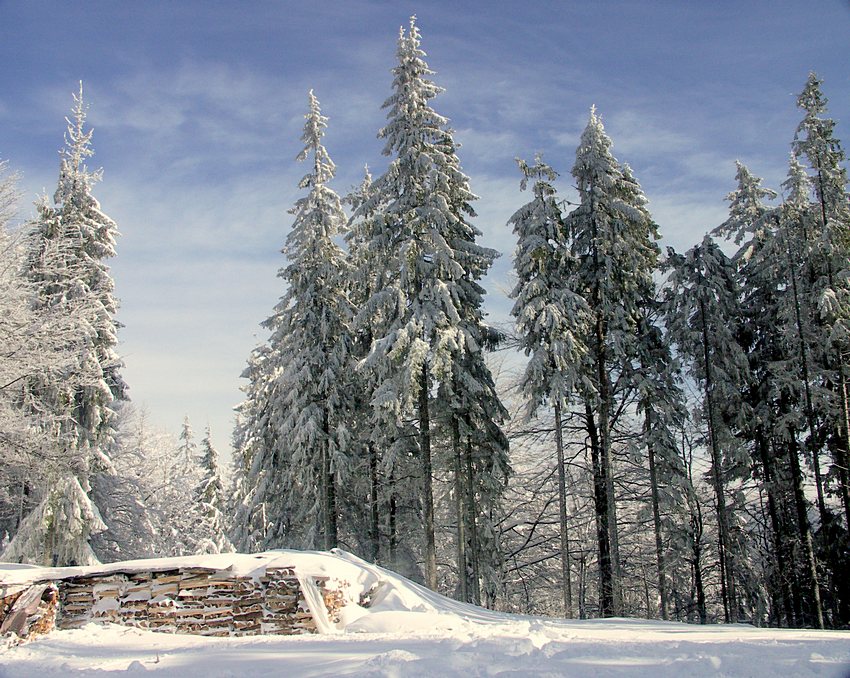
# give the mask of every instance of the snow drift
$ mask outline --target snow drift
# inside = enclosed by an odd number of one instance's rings
[[[7,588],[38,580],[103,572],[184,566],[228,570],[238,576],[261,577],[268,568],[293,566],[308,590],[310,579],[323,579],[342,593],[343,603],[331,621],[320,596],[309,601],[321,634],[309,636],[261,636],[213,638],[158,633],[113,625],[88,625],[76,630],[57,631],[21,646],[8,638],[0,648],[0,678],[35,676],[102,676],[152,672],[159,676],[218,678],[267,675],[308,676],[633,676],[659,678],[666,676],[818,676],[822,678],[846,678],[850,673],[850,632],[762,629],[741,625],[693,626],[679,623],[621,619],[575,621],[528,617],[493,612],[446,598],[400,576],[341,551],[327,552],[274,551],[253,555],[227,554],[137,561],[85,568],[27,568],[0,564],[0,585]]]

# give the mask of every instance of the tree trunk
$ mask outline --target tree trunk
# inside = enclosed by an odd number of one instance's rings
[[[328,538],[329,544],[328,549],[336,548],[338,545],[338,533],[337,508],[335,474],[331,464],[329,464],[327,481],[328,485],[327,500],[328,528]]]
[[[776,494],[776,476],[767,438],[761,426],[757,428],[756,435],[756,444],[763,471],[763,487],[767,495],[767,507],[772,533],[771,545],[773,552],[773,563],[768,583],[772,594],[775,619],[777,626],[782,626],[783,613],[786,618],[786,625],[790,625],[788,598],[787,591],[783,584],[787,566],[782,545],[783,531],[778,512]]]
[[[15,531],[19,529],[25,514],[24,507],[26,499],[28,498],[30,493],[29,484],[26,480],[21,480],[21,486],[20,499],[16,518]]]
[[[650,477],[656,557],[658,581],[657,581],[660,603],[659,609],[662,620],[668,620],[668,607],[662,533],[661,522],[659,493],[654,445],[649,439],[652,429],[652,412],[651,407],[647,401],[644,405],[645,415],[645,430],[648,437],[647,448]]]
[[[554,405],[555,425],[555,436],[558,472],[558,490],[559,494],[561,559],[562,589],[564,612],[566,618],[573,618],[569,544],[567,516],[566,477],[562,430],[561,411],[561,403],[557,400]]]
[[[329,550],[338,546],[337,519],[335,472],[330,457],[329,424],[327,408],[323,412],[323,462],[324,490],[323,495],[325,502],[324,510],[325,516],[325,549]]]
[[[452,445],[454,468],[454,487],[457,528],[456,538],[457,554],[457,567],[460,601],[469,602],[468,581],[468,569],[466,549],[466,532],[465,528],[466,518],[464,514],[464,484],[463,480],[459,426],[458,419],[452,415]]]
[[[398,511],[397,502],[397,498],[395,490],[395,484],[394,471],[391,471],[389,478],[389,501],[388,520],[389,542],[389,563],[392,568],[397,568],[397,562],[398,536],[397,523],[397,515]]]
[[[437,587],[437,575],[433,495],[429,405],[429,390],[430,384],[427,365],[423,364],[421,369],[419,389],[418,407],[419,423],[419,442],[421,462],[424,541],[424,556],[425,584],[434,591]]]
[[[378,485],[377,454],[371,441],[368,445],[370,496],[370,526],[371,558],[373,563],[379,562],[380,552],[379,501]]]
[[[815,476],[817,496],[817,503],[822,525],[827,525],[828,519],[825,504],[817,443],[813,401],[811,392],[807,346],[803,332],[803,323],[799,291],[792,254],[789,248],[788,255],[794,305],[796,327],[799,341],[799,357],[805,397],[805,414],[809,431],[809,437],[807,443],[811,457]]]
[[[837,359],[837,368],[839,381],[838,389],[841,417],[839,436],[842,444],[838,446],[834,453],[835,464],[838,470],[840,490],[848,531],[850,531],[850,475],[850,405],[847,382],[847,378],[843,355],[839,348]],[[835,287],[831,262],[828,262],[827,268],[829,286],[837,294]]]
[[[688,501],[689,519],[691,530],[691,550],[692,556],[690,560],[692,568],[694,591],[695,589],[698,616],[701,624],[707,624],[707,612],[704,585],[702,574],[702,549],[703,519],[698,497],[689,495]],[[692,466],[687,462],[690,488],[693,489]]]
[[[610,449],[610,423],[611,389],[607,372],[607,322],[602,313],[603,301],[597,275],[602,271],[599,255],[598,241],[599,237],[595,203],[593,198],[594,188],[591,181],[590,191],[590,215],[592,234],[592,256],[595,276],[591,292],[591,306],[595,311],[595,338],[594,355],[599,403],[598,440],[596,447],[598,458],[598,469],[600,488],[605,495],[604,507],[607,514],[604,521],[606,529],[607,573],[600,577],[600,587],[607,586],[610,590],[606,597],[610,597],[610,615],[622,614],[620,583],[621,577],[616,515],[615,497]],[[601,556],[599,567],[603,567]],[[603,547],[600,543],[600,554]]]
[[[809,620],[815,627],[820,629],[824,628],[823,614],[818,581],[816,561],[814,556],[813,541],[807,511],[802,472],[797,451],[793,445],[788,445],[797,522],[800,540],[803,548],[804,570],[803,575],[806,586],[809,590],[810,600]],[[794,432],[789,432],[792,436]]]
[[[582,551],[579,558],[579,618],[583,620],[587,618],[586,600],[587,586],[587,559],[584,551]]]
[[[321,546],[326,550],[330,549],[328,522],[328,512],[327,505],[328,489],[327,485],[328,473],[328,453],[326,444],[323,442],[320,449],[320,465],[318,482],[319,500],[319,507],[317,520],[322,539]]]
[[[481,598],[480,583],[481,579],[480,566],[480,547],[477,526],[477,509],[475,501],[474,480],[475,476],[474,471],[471,437],[467,436],[465,461],[466,465],[466,497],[467,531],[469,542],[468,554],[472,569],[471,577],[472,588],[471,593],[473,602],[477,605],[481,605]]]
[[[708,423],[708,434],[711,458],[711,477],[717,507],[719,535],[719,554],[725,622],[737,623],[737,605],[734,576],[731,560],[728,514],[725,500],[723,462],[717,439],[714,415],[713,393],[714,387],[712,364],[710,359],[709,340],[704,300],[700,299],[700,313],[705,375],[705,394]]]
[[[652,604],[650,590],[649,579],[645,565],[642,569],[642,577],[644,597],[645,613],[645,617],[648,619],[652,619],[656,612]]]
[[[615,616],[622,615],[621,573],[614,484],[610,437],[611,389],[606,367],[607,359],[607,352],[605,344],[605,333],[602,320],[600,318],[597,322],[597,366],[599,394],[599,436],[600,468],[605,490],[608,515],[607,521],[609,536],[612,580],[611,584],[612,598],[612,611]]]
[[[698,546],[694,548],[694,559],[693,563],[694,583],[697,601],[697,611],[700,622],[703,625],[707,624],[707,613],[705,593],[701,569],[701,550]]]
[[[590,405],[586,402],[586,410],[587,428],[589,436],[594,488],[594,504],[596,523],[598,550],[599,582],[599,613],[601,617],[609,617],[614,615],[613,580],[610,545],[608,498],[604,472],[600,461],[599,442],[597,430]]]
[[[847,530],[850,531],[850,395],[848,391],[847,378],[843,362],[843,357],[839,354],[839,393],[841,404],[842,421],[841,426],[841,437],[844,447],[839,447],[835,454],[837,466],[839,470],[839,478],[841,489],[841,494],[845,515]]]

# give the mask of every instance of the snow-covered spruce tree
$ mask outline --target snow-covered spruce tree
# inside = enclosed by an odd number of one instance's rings
[[[786,419],[786,424],[801,432],[805,430],[808,436],[801,446],[813,471],[819,517],[821,526],[831,524],[831,516],[826,507],[824,478],[821,469],[822,441],[826,438],[820,433],[823,422],[836,420],[830,417],[830,389],[824,386],[830,382],[825,345],[825,329],[818,311],[819,302],[817,289],[819,276],[813,250],[818,248],[816,232],[818,218],[809,200],[810,180],[797,157],[792,154],[787,178],[782,187],[785,194],[782,206],[771,214],[771,222],[775,224],[774,252],[769,252],[777,280],[784,288],[777,314],[784,336],[786,361],[781,376],[785,390],[795,396],[798,416]]]
[[[77,306],[75,315],[78,350],[72,372],[80,379],[68,379],[61,375],[40,374],[27,380],[23,400],[25,408],[41,407],[53,423],[51,433],[56,443],[55,457],[61,458],[53,474],[45,474],[47,483],[56,487],[73,488],[70,476],[75,477],[83,492],[71,492],[68,501],[92,496],[92,478],[98,474],[111,472],[108,450],[114,436],[114,415],[116,404],[126,397],[126,387],[119,373],[121,362],[116,352],[118,323],[114,319],[117,303],[113,295],[114,285],[104,260],[113,255],[117,226],[101,210],[91,192],[92,186],[100,177],[100,172],[90,172],[85,163],[93,153],[91,146],[92,131],[85,129],[86,112],[81,86],[67,127],[65,148],[61,152],[60,175],[52,206],[45,200],[39,207],[39,216],[28,238],[27,273],[36,295],[35,309],[38,314],[49,315],[73,303]],[[92,506],[78,506],[78,515],[96,515]],[[93,530],[75,531],[78,536],[87,538]],[[105,508],[108,504],[107,497],[95,497]]]
[[[511,312],[515,318],[522,348],[529,358],[520,386],[526,400],[525,418],[532,418],[543,404],[553,408],[558,481],[559,520],[563,608],[565,617],[573,617],[565,464],[562,428],[562,407],[577,392],[579,384],[571,381],[579,377],[573,366],[584,361],[587,349],[583,342],[588,332],[581,324],[589,322],[590,316],[585,299],[568,288],[568,278],[576,265],[564,234],[561,212],[557,204],[555,190],[551,183],[558,175],[537,156],[533,166],[518,160],[522,177],[520,186],[523,191],[532,180],[533,199],[514,213],[508,222],[517,238],[514,265],[518,281],[511,294],[515,302]]]
[[[726,199],[729,203],[729,218],[713,230],[711,234],[733,240],[735,244],[740,246],[732,260],[741,271],[752,259],[757,258],[772,234],[772,222],[767,216],[770,209],[763,201],[776,198],[776,192],[761,185],[762,179],[752,174],[742,162],[736,160],[736,189],[727,195]]]
[[[41,500],[38,479],[50,465],[54,463],[59,452],[53,444],[51,432],[56,423],[49,415],[49,409],[43,401],[34,397],[27,398],[29,381],[36,379],[59,380],[64,374],[69,381],[77,376],[71,371],[79,338],[76,334],[77,323],[70,314],[76,307],[69,303],[51,313],[38,313],[33,303],[34,289],[23,273],[25,252],[21,244],[22,229],[12,230],[10,222],[17,205],[16,175],[8,172],[6,162],[0,162],[0,529],[13,537],[26,514]]]
[[[498,395],[495,382],[485,358],[485,351],[493,351],[502,340],[502,335],[484,322],[483,299],[485,291],[479,283],[498,254],[475,244],[480,232],[463,218],[450,223],[447,241],[465,273],[455,283],[454,294],[460,317],[459,325],[464,339],[453,353],[451,378],[442,380],[437,389],[435,420],[448,422],[451,442],[451,461],[445,465],[452,468],[457,526],[456,537],[460,599],[493,607],[502,577],[502,553],[497,533],[497,524],[501,519],[501,500],[510,472],[508,441],[502,429],[508,415]],[[462,214],[467,206],[465,191],[456,195],[459,201],[455,208]],[[448,139],[449,160],[457,162],[454,144]],[[464,178],[456,164],[457,180]]]
[[[100,562],[88,544],[93,534],[106,529],[97,509],[90,500],[76,477],[69,473],[60,479],[48,489],[42,500],[23,521],[15,536],[2,554],[2,560],[10,562],[25,562],[47,566],[93,565]]]
[[[752,473],[764,493],[770,536],[767,546],[770,552],[764,575],[770,599],[769,623],[796,625],[792,592],[799,578],[794,576],[793,553],[798,534],[790,529],[790,483],[785,451],[790,447],[790,454],[797,456],[796,425],[789,423],[800,419],[803,406],[791,395],[799,390],[783,378],[789,363],[780,320],[783,304],[788,297],[787,252],[783,252],[780,241],[776,236],[776,211],[765,204],[764,200],[776,197],[776,192],[761,186],[761,179],[753,175],[746,166],[738,161],[736,174],[737,188],[726,197],[730,203],[728,219],[713,231],[733,240],[740,247],[732,259],[742,296],[739,340],[748,357],[749,377],[743,394],[750,413],[740,434],[748,441],[753,462]]]
[[[379,562],[381,555],[381,539],[382,489],[386,488],[386,482],[381,482],[379,451],[385,446],[373,439],[374,434],[379,437],[387,431],[381,426],[372,427],[373,411],[369,403],[368,393],[361,373],[355,373],[351,378],[359,382],[353,389],[351,425],[353,466],[351,480],[354,497],[368,496],[368,501],[364,511],[358,501],[352,508],[362,511],[356,522],[361,528],[355,537],[360,546],[360,550],[373,562]],[[351,271],[346,282],[349,299],[354,309],[359,308],[375,287],[374,279],[378,272],[378,267],[367,247],[369,219],[374,215],[368,214],[349,221],[344,238],[347,244]],[[371,197],[372,176],[366,164],[362,182],[342,199],[354,212]],[[352,356],[357,362],[366,355],[371,344],[371,336],[366,325],[353,335]]]
[[[262,431],[270,426],[276,446],[270,450],[261,446],[251,451],[250,470],[246,469],[253,514],[261,504],[265,509],[264,522],[271,530],[264,535],[265,547],[287,545],[332,548],[338,545],[338,493],[347,472],[349,448],[348,414],[351,396],[347,375],[352,372],[350,323],[353,312],[344,287],[349,268],[345,255],[333,239],[345,229],[346,220],[339,197],[327,185],[336,170],[321,141],[328,122],[311,90],[302,140],[305,145],[297,160],[312,159],[311,170],[298,185],[310,192],[293,206],[294,222],[283,251],[290,263],[278,273],[289,287],[275,308],[275,312],[264,324],[271,332],[268,351],[262,356],[265,363],[255,374],[267,383],[248,387],[274,399],[243,408],[245,413],[260,416],[258,421],[247,422],[249,432],[244,442],[253,446],[269,438]]]
[[[198,453],[193,429],[190,421],[188,415],[184,415],[180,433],[178,437],[179,442],[177,450],[177,464],[185,469],[184,476],[187,480],[191,480],[191,476],[196,473],[195,465],[197,461]]]
[[[738,616],[738,601],[736,593],[736,567],[731,535],[732,518],[727,495],[728,470],[737,471],[748,466],[743,458],[744,453],[734,434],[742,425],[745,415],[741,393],[747,378],[747,360],[738,342],[740,311],[738,307],[740,293],[732,263],[707,234],[701,243],[682,255],[670,254],[671,271],[666,296],[666,313],[671,338],[687,365],[690,375],[703,387],[702,409],[704,418],[711,464],[709,475],[714,492],[719,532],[719,557],[724,615],[727,622],[736,621]]]
[[[848,385],[848,357],[850,353],[850,242],[850,197],[847,190],[848,181],[846,168],[842,166],[845,156],[841,143],[834,135],[835,122],[826,116],[827,100],[821,91],[822,81],[812,72],[797,102],[806,114],[798,126],[792,146],[796,157],[807,160],[813,191],[815,219],[810,230],[806,232],[805,256],[810,278],[812,300],[817,304],[817,317],[823,336],[816,349],[823,355],[822,363],[836,375],[831,381],[836,403],[835,412],[832,416],[834,469],[837,477],[848,530],[850,530],[850,393]]]
[[[78,355],[88,346],[88,335],[80,331],[80,320],[92,306],[87,299],[67,296],[48,306],[36,302],[37,288],[27,275],[27,249],[24,245],[30,226],[12,231],[8,227],[16,202],[15,175],[5,175],[6,163],[0,163],[0,320],[0,470],[0,530],[14,537],[29,512],[45,500],[52,481],[68,476],[70,466],[76,459],[63,444],[62,434],[73,427],[72,415],[68,408],[56,408],[55,389],[34,389],[35,384],[58,384],[67,395],[86,383],[90,376],[78,362]],[[63,262],[61,243],[46,243],[42,260],[57,263]],[[44,554],[38,549],[29,553],[20,540],[15,545],[15,558],[38,559]],[[32,545],[34,519],[28,522],[29,535],[21,537]],[[95,514],[91,506],[81,506],[81,515]],[[99,522],[91,527],[97,532]],[[52,562],[52,554],[46,562]]]
[[[773,605],[770,617],[780,623],[783,616],[789,625],[823,625],[819,579],[800,458],[801,451],[805,451],[814,472],[818,510],[822,524],[831,520],[825,504],[819,458],[824,438],[824,422],[830,421],[830,389],[822,387],[831,381],[823,359],[823,325],[819,318],[817,295],[812,292],[816,276],[811,260],[814,244],[808,235],[817,230],[818,217],[809,200],[811,185],[802,165],[792,154],[788,178],[783,184],[784,200],[780,207],[768,209],[760,199],[773,196],[744,167],[739,165],[737,190],[731,194],[730,218],[716,230],[744,241],[734,259],[742,291],[742,331],[739,337],[748,353],[750,376],[744,393],[747,406],[753,409],[740,433],[750,440],[755,474],[761,477],[773,539],[773,556],[768,563],[768,582]]]
[[[247,398],[237,406],[236,425],[233,436],[233,497],[229,513],[232,517],[229,538],[239,552],[251,553],[266,548],[271,530],[267,516],[276,516],[279,523],[285,511],[283,504],[285,497],[277,489],[278,478],[273,474],[278,446],[277,431],[271,426],[270,415],[277,391],[272,363],[273,353],[269,345],[265,344],[257,347],[252,351],[241,377],[249,382],[243,388]],[[280,539],[272,539],[279,544]]]
[[[783,183],[784,203],[769,215],[776,228],[772,242],[773,251],[768,253],[777,281],[784,289],[775,318],[780,332],[783,360],[777,361],[778,387],[782,400],[792,402],[793,412],[781,419],[785,439],[798,535],[796,540],[802,547],[798,567],[798,587],[795,610],[799,610],[803,622],[823,628],[823,614],[818,573],[804,484],[805,480],[799,457],[800,452],[808,448],[811,465],[814,471],[820,521],[829,520],[823,497],[819,468],[818,421],[829,408],[825,397],[829,390],[813,387],[828,380],[824,373],[821,348],[822,327],[817,320],[817,302],[812,293],[814,278],[810,250],[812,244],[809,235],[817,219],[809,201],[810,181],[796,157],[792,155],[787,180]],[[804,441],[802,434],[803,430],[808,434]]]
[[[568,278],[567,289],[583,298],[589,311],[589,318],[567,318],[587,351],[584,360],[570,365],[568,381],[577,385],[579,398],[584,402],[583,424],[590,442],[599,553],[600,614],[607,616],[621,611],[619,548],[615,501],[611,436],[617,411],[622,412],[616,405],[615,383],[625,386],[622,379],[635,372],[626,366],[639,358],[638,327],[648,301],[654,298],[655,288],[652,276],[657,264],[657,228],[645,207],[647,201],[628,167],[621,167],[611,153],[611,141],[593,108],[588,124],[582,135],[572,173],[577,182],[580,204],[564,218],[564,226],[575,265]]]
[[[368,477],[368,487],[360,490],[360,495],[369,497],[369,553],[373,560],[404,574],[415,577],[421,574],[417,555],[420,539],[416,538],[421,528],[418,475],[416,429],[410,418],[399,418],[391,408],[373,408],[371,401],[374,373],[361,365],[354,377],[360,382],[356,389],[357,437],[364,449],[368,473],[353,473],[353,481],[357,482]],[[360,309],[389,281],[391,271],[388,265],[390,248],[381,205],[374,192],[372,177],[367,168],[362,183],[345,198],[354,212],[346,237],[353,269],[348,281],[350,297],[356,309]],[[368,356],[375,336],[383,331],[384,319],[380,314],[359,313],[354,320],[355,338],[354,349],[357,360],[361,362]]]
[[[209,426],[201,442],[201,451],[200,464],[203,475],[194,492],[195,508],[198,522],[194,531],[194,553],[218,553],[233,552],[233,546],[225,533],[227,528],[224,513],[226,499],[218,462],[218,454],[211,441]]]
[[[665,533],[682,529],[684,498],[687,488],[686,472],[676,438],[685,423],[687,413],[678,360],[673,357],[668,336],[664,333],[662,305],[653,277],[659,261],[659,250],[655,242],[660,238],[657,227],[646,208],[648,202],[629,166],[623,163],[617,192],[627,206],[624,217],[633,230],[629,237],[643,249],[643,254],[637,256],[636,261],[648,267],[624,287],[631,293],[632,334],[624,334],[633,343],[623,351],[616,381],[625,388],[621,397],[615,384],[614,396],[616,401],[628,403],[630,390],[634,391],[633,406],[642,422],[640,432],[627,447],[627,461],[637,462],[633,472],[638,483],[644,471],[648,471],[650,503],[638,510],[637,519],[641,521],[649,510],[652,515],[658,595],[656,608],[664,620],[668,616],[668,556],[670,549],[665,548]],[[645,592],[647,617],[656,615],[648,596]],[[616,235],[612,246],[615,252],[618,244]],[[612,417],[612,431],[617,421]],[[628,475],[620,474],[628,483]],[[647,581],[645,565],[643,577]]]
[[[437,587],[433,478],[432,427],[437,435],[458,428],[458,436],[445,435],[453,440],[453,455],[456,460],[477,416],[477,433],[487,436],[487,447],[471,441],[486,457],[484,473],[503,473],[504,441],[499,441],[498,408],[481,354],[491,334],[482,322],[480,280],[497,254],[474,242],[480,234],[467,220],[475,214],[470,203],[475,199],[461,170],[448,120],[434,111],[429,102],[442,91],[428,77],[433,74],[425,62],[415,19],[411,19],[409,31],[400,30],[392,95],[384,104],[389,122],[378,134],[385,142],[384,154],[392,158],[388,169],[373,183],[373,195],[357,211],[374,214],[368,247],[386,253],[380,283],[360,310],[358,326],[371,317],[372,348],[362,365],[374,386],[372,404],[399,420],[412,411],[417,420],[423,521],[425,582],[431,589]],[[476,391],[485,396],[489,404],[475,410],[469,394]],[[435,390],[448,395],[436,410]],[[479,516],[467,516],[468,528],[480,515],[480,507],[473,508]],[[448,431],[437,429],[445,423]]]
[[[91,146],[92,130],[85,128],[87,107],[84,103],[81,83],[79,94],[75,95],[71,118],[67,119],[66,143],[61,153],[59,182],[51,205],[42,204],[31,243],[31,277],[38,288],[39,300],[46,307],[65,296],[85,296],[90,302],[91,309],[81,330],[89,334],[89,351],[79,359],[93,375],[92,382],[75,391],[71,405],[76,428],[74,432],[80,448],[88,448],[93,471],[108,467],[107,448],[114,431],[112,421],[116,404],[126,397],[126,387],[119,373],[121,361],[116,352],[118,323],[113,319],[117,309],[113,282],[105,260],[115,255],[115,239],[118,234],[116,224],[101,211],[100,205],[92,194],[92,187],[101,177],[101,171],[90,171],[85,163],[94,154]],[[59,241],[61,262],[44,261],[44,255],[54,241]],[[58,271],[52,268],[55,263],[62,267]]]
[[[461,310],[471,314],[462,325],[467,335],[467,350],[459,352],[454,361],[451,380],[444,380],[438,388],[438,399],[435,411],[439,420],[449,421],[451,444],[451,467],[454,479],[459,594],[462,600],[493,607],[502,578],[502,554],[497,525],[502,518],[501,501],[511,469],[508,454],[508,441],[501,427],[507,416],[496,389],[496,384],[485,360],[484,349],[494,350],[502,336],[485,325],[480,309],[482,289],[469,279],[468,297],[461,297]]]

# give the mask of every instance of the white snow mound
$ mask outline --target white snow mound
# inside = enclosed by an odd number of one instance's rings
[[[155,675],[159,678],[226,678],[264,676],[392,676],[396,677],[551,676],[628,676],[639,678],[809,676],[823,678],[850,678],[850,632],[753,628],[745,625],[696,625],[631,619],[573,620],[528,617],[494,612],[445,598],[394,573],[338,550],[329,553],[280,550],[251,555],[225,554],[137,561],[82,568],[25,568],[0,564],[0,588],[19,585],[30,581],[97,572],[203,567],[230,571],[236,575],[261,577],[267,567],[295,567],[321,634],[310,636],[254,636],[217,638],[159,633],[135,628],[92,624],[75,630],[57,631],[22,645],[0,638],[0,678],[86,677],[135,674]],[[331,623],[312,580],[323,578],[346,599],[338,623]]]

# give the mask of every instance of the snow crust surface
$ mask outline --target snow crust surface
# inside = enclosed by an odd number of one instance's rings
[[[177,565],[226,569],[243,576],[261,576],[266,567],[294,566],[309,591],[314,577],[327,577],[344,592],[347,603],[337,624],[328,620],[320,599],[308,599],[313,615],[321,615],[321,635],[288,637],[266,636],[219,638],[166,634],[115,625],[88,625],[79,629],[57,632],[20,645],[9,639],[0,640],[0,678],[71,676],[152,675],[159,677],[240,678],[244,676],[311,677],[315,676],[410,677],[436,676],[649,677],[757,677],[766,676],[850,678],[850,631],[760,629],[744,625],[706,626],[629,619],[563,620],[503,614],[450,600],[393,573],[342,552],[275,551],[254,555],[227,554],[128,562],[94,568],[21,568],[0,564],[0,582],[9,585],[45,578],[95,571],[168,569]],[[368,609],[357,604],[364,595],[372,600]]]

